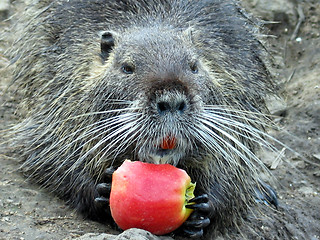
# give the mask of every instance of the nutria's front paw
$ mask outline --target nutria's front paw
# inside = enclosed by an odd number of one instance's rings
[[[202,237],[204,233],[203,229],[207,227],[210,223],[209,214],[211,212],[211,208],[209,202],[209,198],[207,194],[203,194],[199,196],[194,198],[189,201],[190,204],[186,205],[187,208],[194,209],[194,210],[182,227],[183,235],[187,235],[189,238],[193,238],[193,239]]]
[[[98,196],[94,199],[94,203],[97,210],[97,211],[106,212],[110,215],[109,200],[111,189],[111,188],[112,175],[115,170],[113,167],[107,168],[102,177],[102,183],[97,184],[96,187],[96,191],[98,194]]]

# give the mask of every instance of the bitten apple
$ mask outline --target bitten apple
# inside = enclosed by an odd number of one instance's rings
[[[145,163],[138,161],[134,162],[127,160],[113,173],[112,179],[112,183],[110,199],[110,205],[112,217],[120,228],[124,230],[131,228],[139,228],[149,231],[154,234],[161,235],[169,233],[178,228],[191,214],[192,210],[185,207],[188,201],[194,197],[193,193],[195,186],[186,172],[169,164],[157,164]]]

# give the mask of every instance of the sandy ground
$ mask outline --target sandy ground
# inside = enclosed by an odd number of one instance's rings
[[[271,134],[293,150],[284,149],[280,161],[271,171],[277,180],[276,187],[279,196],[280,206],[278,210],[265,208],[265,214],[255,218],[248,216],[248,224],[242,227],[243,235],[235,233],[234,239],[242,239],[246,237],[250,239],[308,239],[315,240],[320,239],[320,71],[320,5],[319,0],[302,0],[298,1],[290,0],[245,0],[244,5],[249,11],[265,20],[275,22],[266,24],[271,36],[267,38],[270,43],[270,52],[274,57],[274,74],[279,85],[279,93],[281,99],[270,99],[270,107],[274,115],[279,128],[271,131]],[[53,195],[26,180],[17,170],[17,162],[9,156],[0,155],[0,239],[73,239],[90,232],[99,233],[118,233],[109,227],[92,221],[84,220]],[[14,113],[15,101],[7,96],[4,92],[11,77],[11,67],[5,68],[9,62],[5,55],[5,51],[11,43],[11,39],[0,39],[0,129],[3,129],[18,118]],[[9,32],[13,20],[0,21],[0,33]],[[9,16],[24,7],[22,1],[12,1]],[[264,152],[261,158],[267,163],[274,162],[275,153]]]

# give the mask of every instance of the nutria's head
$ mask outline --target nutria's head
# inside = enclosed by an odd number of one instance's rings
[[[104,150],[105,155],[119,161],[123,160],[123,152],[131,159],[159,163],[170,163],[176,165],[181,161],[188,161],[188,159],[199,159],[208,154],[222,155],[226,158],[230,157],[235,139],[230,136],[235,133],[229,131],[229,138],[225,134],[226,128],[231,128],[234,124],[231,120],[227,120],[232,114],[231,109],[246,110],[246,107],[232,106],[234,102],[242,106],[244,88],[241,84],[232,74],[224,71],[223,67],[215,63],[208,64],[204,53],[198,46],[205,43],[195,41],[192,30],[181,30],[159,27],[144,28],[134,29],[121,34],[113,31],[102,32],[101,50],[102,68],[97,82],[91,93],[93,112],[107,112],[102,118],[107,122],[101,129],[103,138],[101,145],[107,145]]]

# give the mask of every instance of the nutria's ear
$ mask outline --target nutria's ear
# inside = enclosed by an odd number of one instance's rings
[[[100,33],[101,39],[100,45],[101,49],[101,57],[103,61],[106,61],[115,44],[115,40],[118,34],[112,31],[104,31]]]

